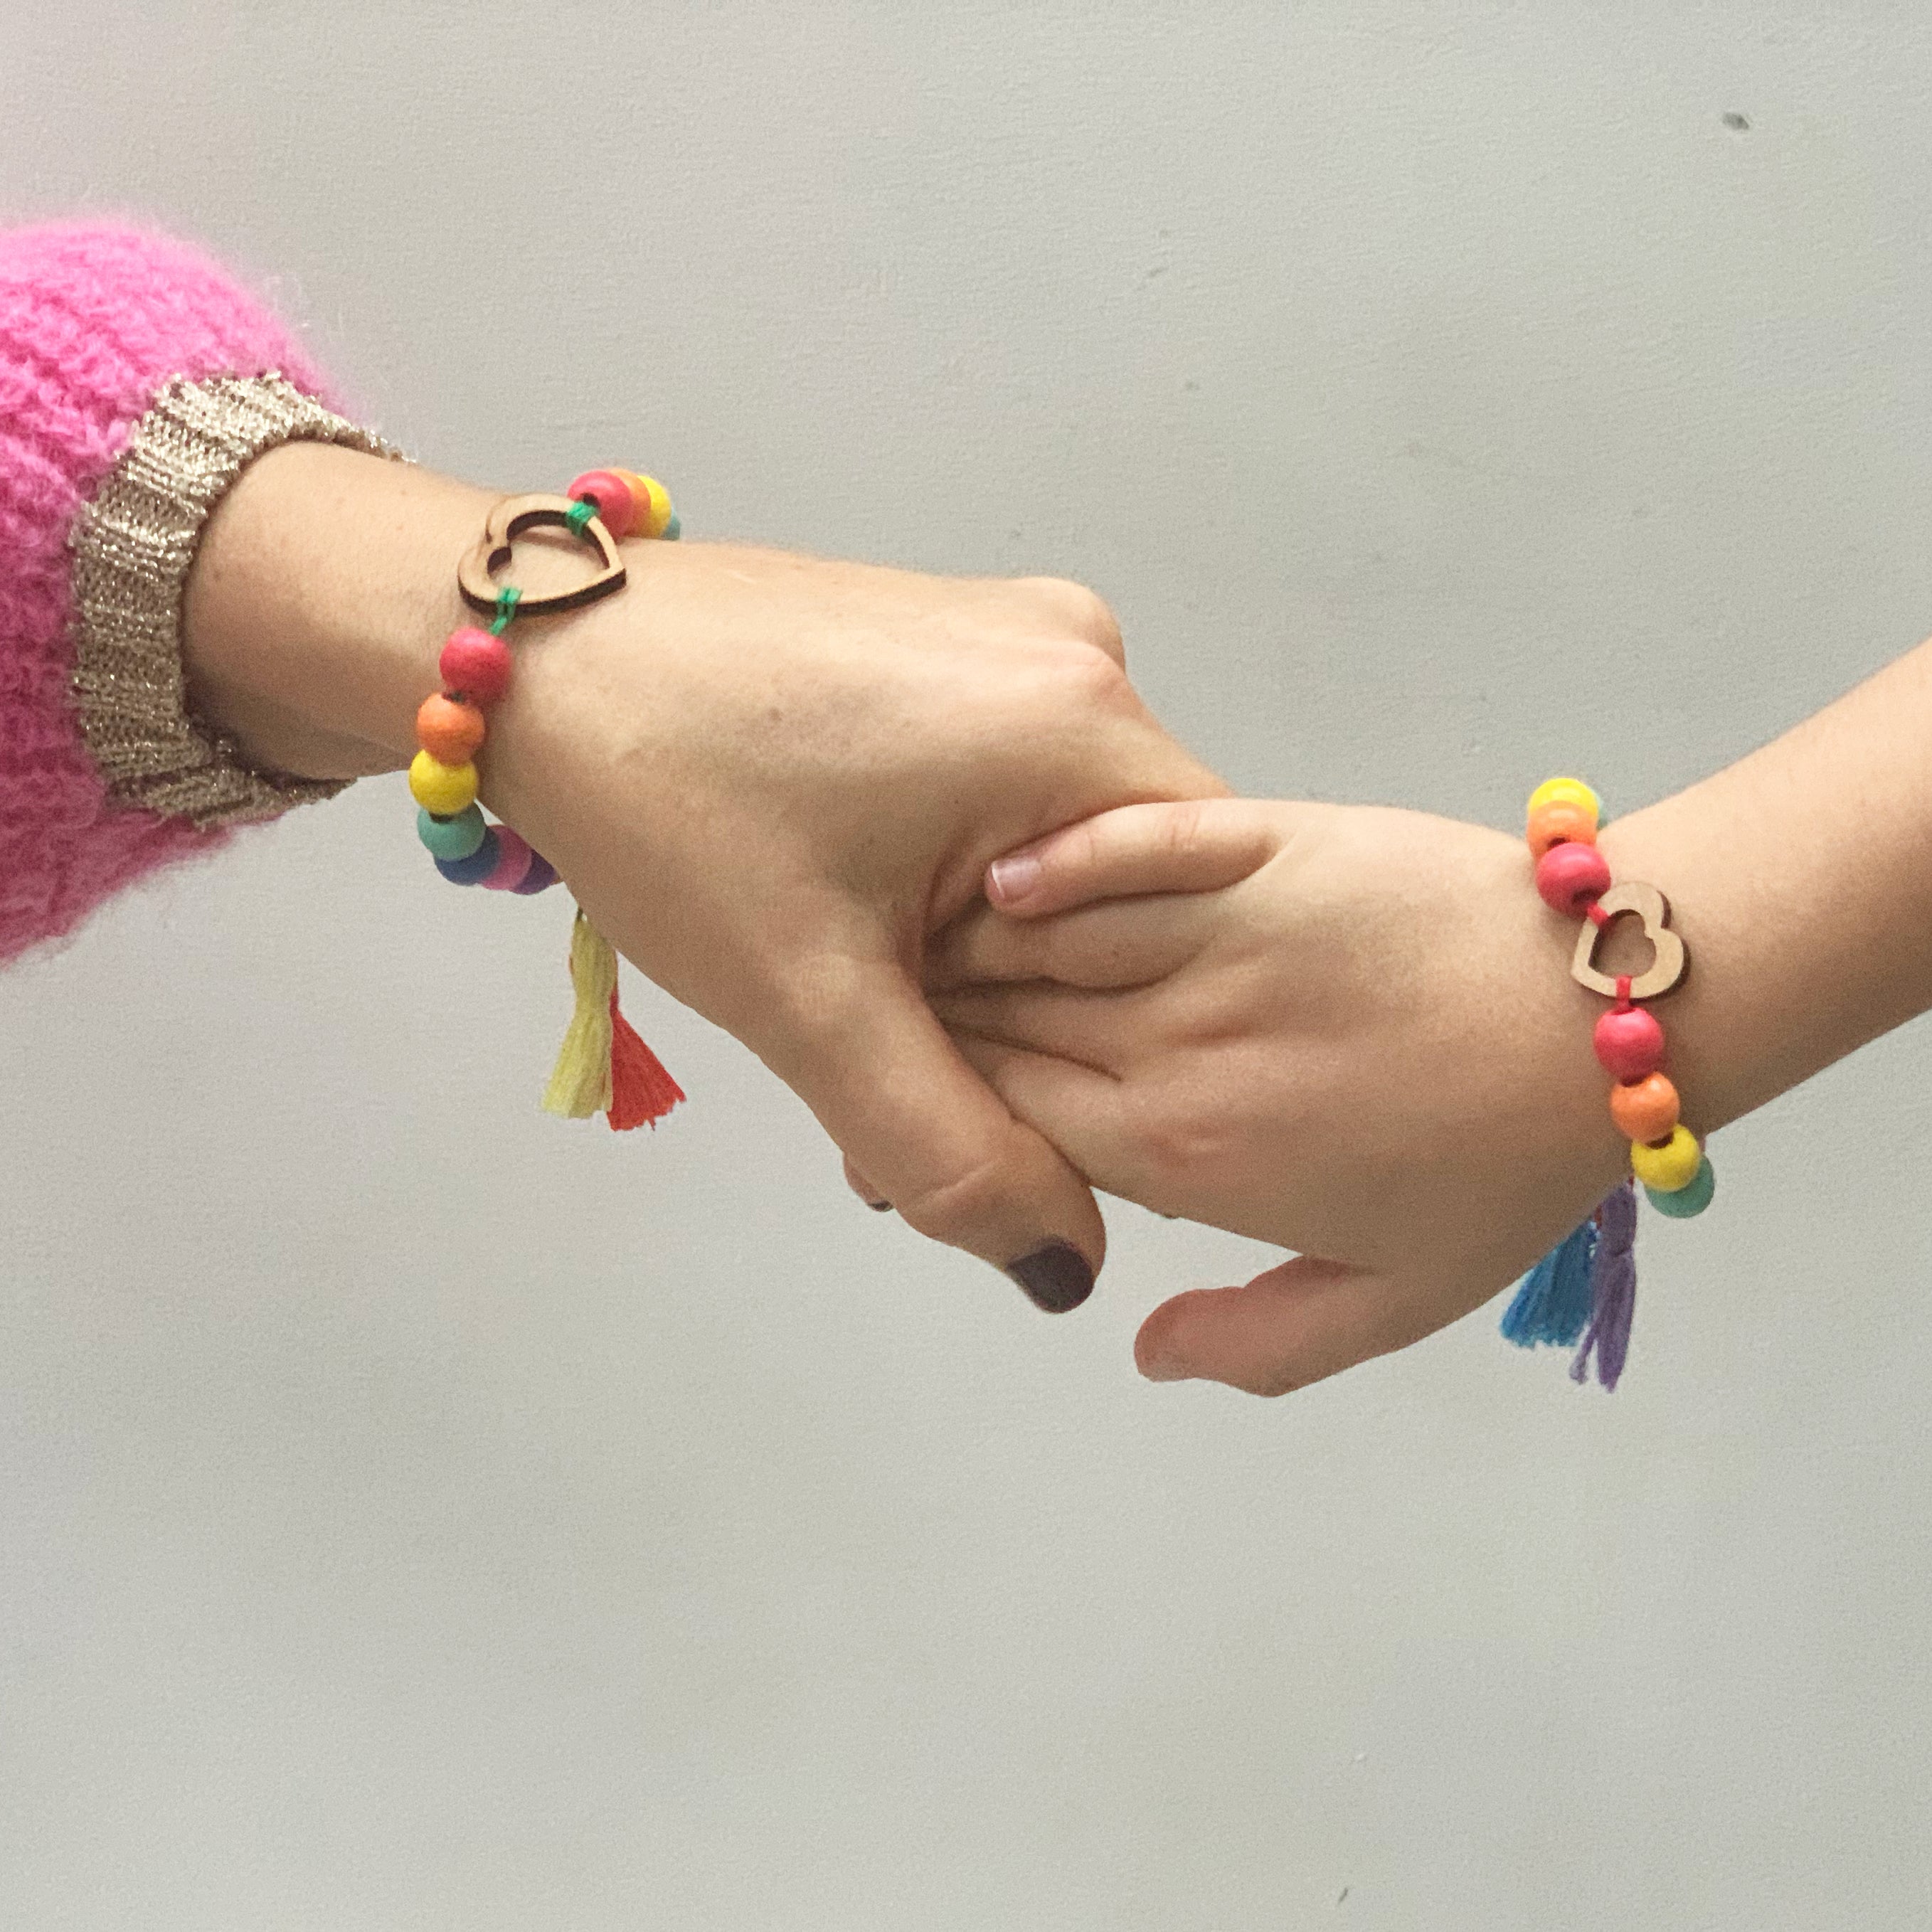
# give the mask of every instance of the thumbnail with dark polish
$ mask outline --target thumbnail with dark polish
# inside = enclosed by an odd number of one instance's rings
[[[1094,1286],[1094,1273],[1082,1255],[1070,1244],[1056,1240],[1009,1264],[1007,1271],[1036,1305],[1046,1312],[1058,1313],[1070,1311],[1087,1300]]]

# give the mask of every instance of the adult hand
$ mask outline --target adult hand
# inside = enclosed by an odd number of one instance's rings
[[[872,1190],[916,1228],[1006,1269],[1041,1306],[1064,1310],[1085,1298],[1105,1251],[1102,1224],[1087,1185],[1044,1137],[1017,1120],[953,1048],[919,989],[925,940],[976,897],[983,868],[998,853],[1107,807],[1224,790],[1156,725],[1127,683],[1114,622],[1092,593],[1058,580],[956,580],[728,546],[630,543],[628,588],[580,611],[517,626],[517,676],[480,759],[484,802],[544,852],[617,947],[666,989],[737,1036],[800,1094]],[[464,618],[454,573],[494,498],[444,478],[325,446],[295,445],[252,465],[212,521],[190,587],[188,642],[200,702],[260,762],[314,775],[397,767],[412,753],[414,707],[433,687],[440,637]],[[536,544],[519,552],[517,580],[538,591],[581,568]]]

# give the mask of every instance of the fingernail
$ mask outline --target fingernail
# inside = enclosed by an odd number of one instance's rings
[[[1170,1358],[1156,1357],[1140,1364],[1140,1371],[1144,1378],[1154,1382],[1172,1382],[1190,1378],[1186,1369],[1179,1363]]]
[[[994,896],[1001,904],[1011,904],[1028,896],[1038,886],[1043,869],[1041,861],[1033,854],[1021,852],[992,862],[988,871]]]
[[[882,1213],[892,1211],[892,1204],[890,1200],[866,1201],[866,1204],[874,1211]]]
[[[1094,1284],[1094,1272],[1080,1252],[1067,1242],[1055,1240],[1010,1264],[1006,1270],[1036,1305],[1046,1312],[1068,1312],[1089,1298]]]

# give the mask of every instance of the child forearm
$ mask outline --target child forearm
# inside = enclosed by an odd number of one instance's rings
[[[1932,1006],[1932,643],[1912,652],[1779,740],[1685,791],[1606,827],[1600,839],[1616,877],[1648,879],[1666,892],[1696,968],[1665,1008],[1675,1076],[1700,1129],[1714,1129],[1767,1102],[1876,1036]]]

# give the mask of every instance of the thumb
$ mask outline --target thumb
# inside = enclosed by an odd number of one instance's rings
[[[1283,1394],[1420,1339],[1476,1305],[1445,1294],[1435,1282],[1399,1285],[1388,1276],[1304,1255],[1269,1270],[1244,1286],[1190,1292],[1168,1300],[1150,1314],[1136,1339],[1136,1360],[1142,1374],[1151,1380],[1212,1379],[1264,1396]]]
[[[920,1232],[969,1251],[1004,1270],[1043,1310],[1063,1312],[1087,1299],[1105,1253],[1106,1231],[1090,1188],[1050,1143],[1018,1120],[962,1059],[901,965],[886,961],[842,961],[820,983],[788,1040],[763,1055],[808,1105],[844,1154],[848,1168]]]

